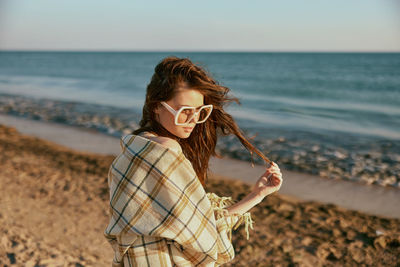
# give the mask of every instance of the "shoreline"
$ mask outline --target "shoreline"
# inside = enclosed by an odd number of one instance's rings
[[[392,188],[375,185],[367,185],[351,181],[340,180],[324,178],[312,175],[292,171],[282,170],[284,182],[278,194],[284,198],[296,201],[315,201],[320,203],[333,204],[346,209],[360,211],[368,214],[382,216],[390,218],[400,218],[400,209],[396,206],[400,201],[400,190],[396,188]],[[8,126],[15,127],[21,134],[34,136],[82,152],[117,156],[116,155],[120,152],[119,139],[93,130],[51,122],[36,121],[23,118],[0,114],[0,123]],[[223,159],[211,158],[210,163],[210,174],[218,176],[228,180],[239,180],[248,184],[252,185],[264,171],[264,167],[255,164],[253,169],[250,163],[236,159],[226,158]]]
[[[283,169],[316,175],[324,178],[357,181],[361,183],[400,188],[400,142],[392,138],[381,138],[367,132],[361,134],[338,132],[334,130],[322,130],[292,129],[277,127],[261,127],[241,128],[247,136],[259,136],[253,139],[253,144],[272,160],[278,162]],[[35,120],[58,123],[96,130],[109,136],[117,138],[138,128],[138,123],[141,118],[141,110],[136,110],[132,108],[114,107],[107,105],[58,100],[45,98],[37,99],[25,96],[0,93],[0,114],[20,117]],[[219,136],[216,151],[225,157],[251,162],[251,156],[235,136]],[[255,157],[254,161],[258,164],[264,163],[260,157]]]

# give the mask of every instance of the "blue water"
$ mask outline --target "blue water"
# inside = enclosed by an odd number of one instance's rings
[[[155,66],[163,57],[170,55],[186,57],[205,66],[219,82],[232,90],[232,94],[240,99],[241,105],[233,103],[226,109],[237,119],[240,126],[247,129],[254,129],[261,133],[267,129],[298,130],[323,133],[348,134],[396,139],[400,139],[400,53],[175,53],[79,52],[0,52],[0,93],[5,93],[33,97],[101,104],[117,107],[131,108],[133,112],[140,113],[144,100],[146,86],[149,82]]]
[[[137,128],[141,115],[146,89],[157,63],[163,58],[170,55],[189,58],[205,67],[221,84],[230,87],[232,96],[240,98],[241,106],[233,102],[227,106],[227,112],[231,113],[247,137],[256,136],[252,142],[268,157],[279,164],[282,168],[315,174],[325,177],[361,181],[369,184],[390,185],[400,189],[400,53],[183,53],[139,52],[135,53],[115,52],[0,52],[0,113],[58,122],[89,128],[93,128],[118,137]],[[231,136],[218,139],[217,150],[223,155],[250,161],[249,154],[238,141]]]

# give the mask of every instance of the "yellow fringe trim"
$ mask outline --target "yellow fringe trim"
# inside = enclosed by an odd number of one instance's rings
[[[235,225],[229,225],[229,229],[228,236],[231,241],[232,229],[236,230],[243,221],[245,224],[245,229],[247,236],[247,241],[249,238],[249,229],[248,231],[249,225],[252,230],[253,228],[253,224],[254,222],[251,217],[251,213],[247,212],[243,214],[238,213],[234,213],[230,214],[227,209],[224,208],[236,203],[231,199],[233,198],[229,197],[220,197],[214,193],[208,193],[206,194],[210,201],[215,212],[216,216],[216,220],[217,220],[223,217],[229,216],[234,217],[234,216],[238,217],[238,220]]]

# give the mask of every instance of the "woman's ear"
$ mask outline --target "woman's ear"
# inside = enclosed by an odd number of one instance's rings
[[[162,105],[158,104],[157,105],[154,109],[154,113],[158,115],[160,114],[161,110],[161,106]]]

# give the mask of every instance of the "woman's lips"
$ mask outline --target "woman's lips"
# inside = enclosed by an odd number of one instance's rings
[[[191,131],[194,129],[190,127],[184,127],[184,130],[187,131]]]

